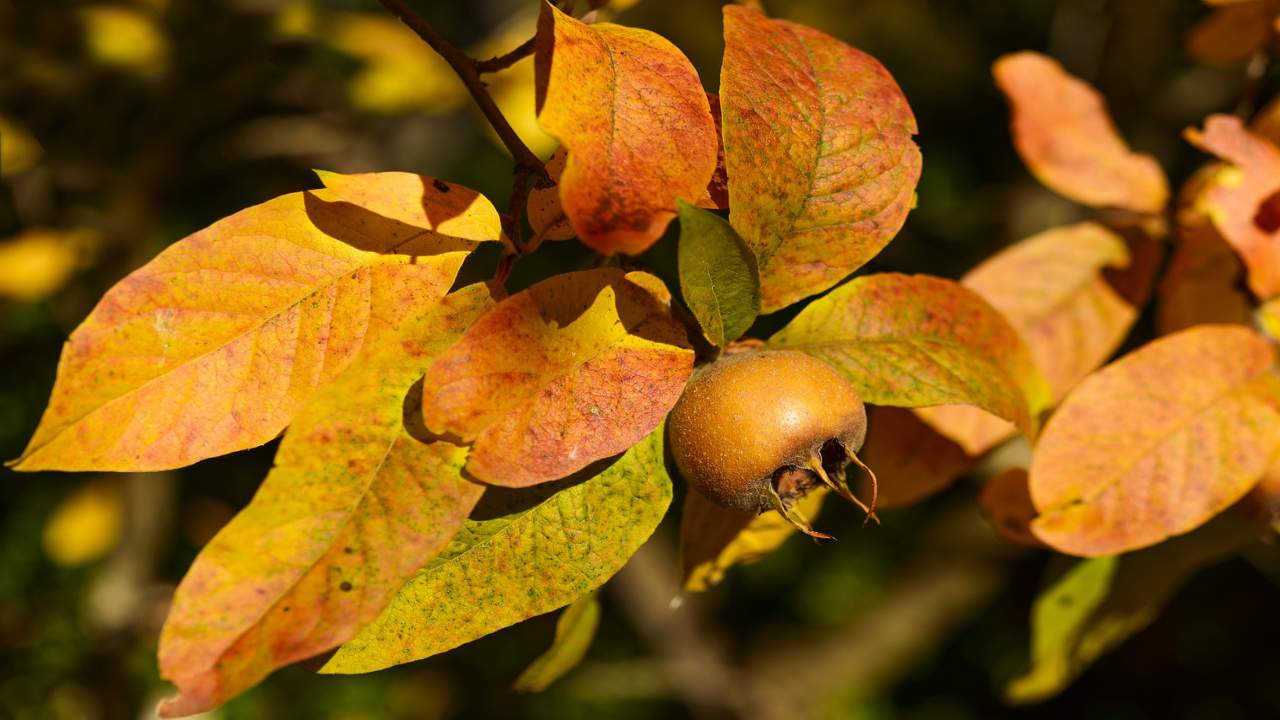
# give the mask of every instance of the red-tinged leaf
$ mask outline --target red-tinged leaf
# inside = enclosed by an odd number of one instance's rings
[[[1223,5],[1214,9],[1208,16],[1191,28],[1186,37],[1186,50],[1197,61],[1211,64],[1228,65],[1245,63],[1266,46],[1275,31],[1273,24],[1280,9],[1280,3],[1273,0],[1253,0],[1246,2],[1228,3],[1212,3]]]
[[[535,57],[538,123],[568,150],[567,164],[559,183],[560,203],[579,239],[602,254],[638,254],[655,242],[675,215],[677,198],[700,199],[716,167],[715,125],[700,80],[687,58],[671,42],[649,31],[605,23],[586,25],[544,2],[539,24]]]
[[[664,465],[663,425],[602,471],[586,472],[564,481],[523,490],[490,487],[448,548],[407,581],[384,611],[345,644],[320,671],[326,673],[363,673],[443,652],[502,628],[568,604],[595,590],[617,572],[656,529],[670,503],[672,487]]]
[[[1034,52],[1020,52],[1001,57],[992,68],[997,82],[1012,106],[1012,132],[1016,148],[1032,173],[1046,186],[1078,202],[1097,207],[1115,207],[1145,213],[1160,213],[1168,199],[1167,181],[1158,163],[1151,156],[1133,153],[1117,132],[1100,95],[1085,82],[1065,72],[1055,60]]]
[[[1029,492],[1027,471],[1021,468],[1011,468],[988,479],[979,498],[980,506],[997,533],[1009,541],[1025,546],[1041,548],[1045,545],[1031,532],[1030,525],[1037,513]]]
[[[736,565],[754,562],[775,550],[798,531],[795,525],[773,510],[757,515],[719,507],[692,489],[685,497],[681,521],[681,560],[684,578],[684,589],[693,592],[703,592],[720,583],[729,569]],[[828,491],[824,486],[807,493],[793,509],[811,522],[818,514]]]
[[[176,717],[210,710],[252,686],[278,667],[327,651],[352,637],[359,626],[377,616],[402,583],[448,543],[481,495],[482,487],[461,478],[467,449],[444,442],[423,443],[403,425],[405,394],[426,369],[432,356],[449,344],[491,303],[486,288],[476,284],[442,299],[403,307],[410,326],[368,345],[347,370],[305,404],[284,437],[273,468],[251,503],[205,547],[178,588],[160,640],[159,659],[162,674],[178,686],[179,695],[162,705],[161,716]]]
[[[929,276],[888,273],[857,278],[811,303],[767,342],[769,347],[801,350],[832,364],[848,377],[866,403],[910,407],[950,404],[973,404],[1012,422],[1034,435],[1038,415],[1047,405],[1050,393],[1017,331],[978,294],[954,282]]]
[[[832,287],[877,254],[897,234],[911,208],[921,169],[921,155],[912,138],[917,131],[915,119],[898,85],[878,61],[832,37],[799,24],[767,18],[758,11],[735,4],[724,7],[725,52],[721,75],[720,98],[732,225],[759,257],[765,314]]]
[[[729,194],[725,152],[723,140],[722,117],[722,111],[718,94],[714,93],[707,93],[711,113],[715,124],[717,140],[717,161],[715,170],[704,195],[698,202],[699,206],[711,209],[729,209]]]
[[[564,170],[568,153],[564,147],[560,145],[552,154],[545,165],[548,174],[555,184],[544,188],[535,188],[530,192],[527,203],[527,217],[536,237],[546,240],[568,240],[576,236],[561,205],[559,190],[559,183]]]
[[[1280,447],[1280,378],[1276,375],[1274,353],[1265,339],[1250,329],[1232,326],[1199,326],[1154,341],[1099,371],[1077,386],[1052,417],[1036,447],[1030,472],[1031,494],[1040,516],[1033,524],[1034,534],[1048,545],[1066,553],[1089,556],[1117,553],[1148,546],[1196,528],[1247,493],[1260,479]]]
[[[155,470],[186,465],[206,458],[262,444],[276,437],[310,395],[341,372],[367,340],[402,324],[406,307],[444,295],[470,247],[499,236],[499,218],[491,203],[473,191],[426,177],[397,173],[343,176],[323,174],[331,188],[282,196],[229,217],[177,243],[112,288],[65,344],[49,406],[26,451],[13,465],[20,470]]]
[[[1207,223],[1180,226],[1176,247],[1157,291],[1156,326],[1160,334],[1170,334],[1199,324],[1249,324],[1252,302],[1243,287],[1244,271],[1238,256],[1217,230]]]
[[[1049,384],[1054,404],[1080,380],[1105,362],[1121,343],[1138,315],[1136,309],[1119,296],[1103,276],[1103,268],[1128,266],[1129,256],[1124,239],[1098,224],[1083,223],[1048,230],[1014,244],[969,272],[960,283],[978,293],[1007,318],[1025,341],[1036,364]],[[1014,429],[1007,423],[973,407],[948,406],[918,410],[919,415],[942,433],[962,445],[970,455],[978,456],[1010,435]]]
[[[1215,226],[1240,255],[1248,271],[1249,287],[1260,297],[1265,299],[1280,293],[1280,220],[1273,219],[1268,213],[1280,188],[1280,148],[1246,129],[1237,117],[1216,114],[1206,121],[1204,132],[1189,128],[1185,134],[1191,143],[1227,162],[1206,181],[1194,209],[1211,218]]]
[[[909,506],[947,488],[973,465],[974,461],[959,444],[940,434],[909,410],[895,407],[876,407],[870,413],[867,438],[861,456],[864,463],[874,469],[878,482],[878,507],[884,509]],[[866,498],[871,489],[869,478],[863,477],[858,495]],[[1010,424],[1001,421],[1005,428],[1012,428]],[[981,417],[992,418],[989,414],[981,413]]]
[[[423,406],[426,425],[435,433],[457,437],[473,445],[466,469],[484,482],[517,488],[560,478],[630,447],[656,426],[679,397],[692,370],[693,356],[682,328],[669,317],[669,296],[655,277],[609,268],[557,275],[507,299],[471,327],[459,342],[438,358],[425,377]]]

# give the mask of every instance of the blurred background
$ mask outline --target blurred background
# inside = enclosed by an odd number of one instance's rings
[[[1051,560],[997,540],[977,511],[978,479],[970,478],[920,503],[883,513],[883,526],[862,529],[857,515],[831,503],[817,523],[842,541],[821,546],[797,537],[758,563],[732,570],[723,584],[671,613],[679,505],[639,559],[601,593],[604,618],[583,664],[542,694],[517,694],[511,682],[551,641],[555,616],[540,617],[438,657],[368,676],[316,676],[314,662],[283,670],[210,718],[713,718],[733,715],[705,691],[729,684],[760,700],[760,717],[889,718],[1280,718],[1280,591],[1266,562],[1234,559],[1198,574],[1154,625],[1099,662],[1059,697],[1027,708],[1004,705],[1003,688],[1027,668],[1029,607]],[[472,186],[505,207],[512,165],[457,81],[430,50],[370,0],[120,0],[109,2],[0,0],[0,456],[17,457],[44,409],[62,342],[109,286],[172,242],[228,214],[277,195],[319,185],[310,170],[411,170]],[[918,204],[901,236],[868,268],[957,276],[997,249],[1033,232],[1086,216],[1085,210],[1039,187],[1010,147],[1006,107],[989,78],[992,60],[1018,48],[1045,51],[1104,92],[1121,130],[1137,150],[1158,156],[1176,183],[1203,161],[1179,136],[1207,114],[1267,100],[1280,85],[1274,69],[1249,82],[1240,50],[1259,26],[1245,23],[1187,43],[1210,9],[1193,0],[768,0],[770,13],[816,26],[875,55],[895,74],[917,114],[925,163]],[[158,677],[153,653],[169,595],[200,547],[249,499],[269,467],[275,443],[171,473],[143,475],[0,474],[0,718],[143,718],[169,690]],[[453,41],[481,58],[509,50],[533,34],[535,0],[417,1],[415,7]],[[714,91],[722,48],[719,3],[712,0],[631,0],[605,8],[618,21],[659,31],[685,51]],[[554,145],[534,124],[531,60],[490,78],[492,92],[533,149],[546,156]],[[591,260],[576,243],[556,243],[515,269],[516,286]],[[671,266],[669,240],[651,258],[658,268]],[[765,334],[786,318],[765,318],[757,329]],[[1150,337],[1149,322],[1136,330],[1131,345]]]

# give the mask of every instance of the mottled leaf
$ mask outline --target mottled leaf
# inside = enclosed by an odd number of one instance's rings
[[[402,583],[448,543],[480,496],[483,488],[461,478],[466,449],[444,442],[425,444],[403,426],[405,395],[429,365],[431,357],[452,342],[491,303],[484,285],[473,285],[438,301],[425,291],[423,303],[403,308],[411,322],[397,334],[373,341],[343,373],[302,407],[280,446],[274,466],[251,503],[205,547],[178,588],[160,640],[160,672],[179,687],[179,696],[162,705],[162,716],[177,717],[210,710],[253,685],[275,669],[338,646],[379,613]]]
[[[729,569],[735,565],[754,562],[775,550],[798,530],[793,524],[774,511],[755,515],[721,507],[692,490],[685,496],[681,521],[681,558],[685,591],[703,592],[720,583]],[[827,488],[819,487],[806,494],[793,509],[810,522],[816,517],[828,492]]]
[[[554,639],[551,647],[536,659],[520,674],[515,683],[515,689],[522,692],[541,692],[579,664],[591,646],[600,619],[600,606],[597,595],[593,593],[570,604],[561,614],[557,621]]]
[[[770,19],[753,9],[736,4],[724,7],[725,45],[720,92],[731,223],[759,259],[763,296],[763,312],[771,312],[829,288],[871,259],[897,234],[914,202],[914,191],[921,172],[921,155],[912,138],[918,128],[902,91],[882,65],[873,58],[821,32],[795,23]]]
[[[1027,673],[1009,683],[1005,696],[1013,703],[1039,702],[1060,693],[1096,660],[1153,622],[1175,593],[1199,570],[1233,555],[1262,537],[1266,524],[1232,513],[1218,518],[1199,530],[1148,549],[1118,557],[1106,556],[1079,561],[1042,592],[1032,610],[1031,666]]]
[[[1237,117],[1215,114],[1207,120],[1203,132],[1188,128],[1186,136],[1191,143],[1229,163],[1220,167],[1199,193],[1195,208],[1212,219],[1215,226],[1240,255],[1248,271],[1249,286],[1260,297],[1265,299],[1280,294],[1280,219],[1268,213],[1280,191],[1280,148],[1246,129]]]
[[[1090,376],[1069,395],[1050,420],[1034,452],[1030,475],[1031,496],[1040,515],[1033,525],[1034,534],[1053,548],[1071,554],[1089,556],[1117,553],[1147,546],[1197,527],[1243,496],[1260,478],[1280,446],[1280,383],[1274,369],[1275,355],[1266,340],[1246,327],[1202,325],[1156,340]]]
[[[831,363],[848,377],[866,403],[912,407],[946,404],[974,404],[1033,433],[1038,413],[1046,407],[1050,394],[1018,332],[980,296],[954,282],[928,276],[887,273],[857,278],[811,303],[769,341],[769,347],[800,350]]]
[[[499,237],[499,217],[489,201],[471,190],[421,176],[399,173],[344,176],[328,173],[321,175],[329,188],[282,196],[231,216],[179,242],[111,288],[65,345],[50,403],[26,451],[13,465],[20,470],[153,470],[183,466],[213,456],[259,445],[277,436],[305,400],[344,369],[366,341],[405,322],[405,309],[425,300],[424,293],[444,294],[475,241]]]
[[[425,377],[423,409],[427,427],[437,434],[456,437],[472,445],[466,469],[483,482],[520,488],[564,477],[600,459],[621,452],[648,434],[674,405],[692,371],[693,356],[682,328],[670,318],[668,304],[651,289],[656,277],[609,268],[557,275],[508,298],[468,329],[462,339],[436,360]]]
[[[876,407],[870,411],[866,442],[860,454],[862,459],[875,473],[878,480],[878,507],[885,509],[909,506],[945,489],[973,465],[974,461],[959,444],[937,432],[910,410],[893,407]],[[859,497],[869,497],[870,479],[863,477],[858,493]],[[1006,428],[1013,428],[1008,422],[997,420]],[[985,413],[979,413],[986,418],[995,417]]]
[[[1005,316],[1022,337],[1051,389],[1051,400],[1056,403],[1069,389],[1102,364],[1117,349],[1137,317],[1137,310],[1120,297],[1103,276],[1103,268],[1127,266],[1129,258],[1124,239],[1095,223],[1082,223],[1048,230],[1016,243],[979,265],[961,280],[961,284],[975,291]],[[1011,425],[970,406],[946,406],[918,410],[918,414],[943,434],[959,443],[971,455],[980,455],[1013,432]]]
[[[579,239],[600,253],[640,254],[659,238],[675,215],[677,198],[697,199],[702,195],[716,167],[717,146],[713,119],[698,75],[686,57],[669,41],[650,31],[607,23],[585,24],[544,2],[535,48],[538,123],[568,150],[568,160],[559,184],[560,202]]]
[[[659,524],[671,500],[671,481],[664,467],[662,426],[603,471],[591,470],[560,482],[522,490],[490,487],[450,546],[407,582],[384,612],[342,647],[320,671],[330,673],[366,672],[440,653],[507,626],[563,606],[594,590],[620,569]]]
[[[1162,210],[1168,198],[1167,180],[1158,163],[1151,156],[1133,153],[1117,132],[1100,95],[1085,82],[1069,74],[1052,58],[1033,52],[1019,52],[1001,57],[993,67],[996,82],[1009,100],[1012,110],[1012,130],[1015,147],[1032,173],[1046,186],[1078,202],[1097,207],[1115,207],[1146,213],[1156,213]]]
[[[755,257],[728,222],[711,212],[680,201],[679,208],[681,231],[678,247],[678,267],[682,296],[700,325],[708,341],[721,348],[742,335],[753,323],[760,309],[760,279]]]
[[[1043,543],[1038,540],[1031,531],[1030,524],[1037,513],[1030,497],[1027,470],[1020,468],[1010,468],[989,479],[984,486],[979,498],[980,506],[992,526],[999,535],[1015,543],[1032,547],[1043,547]]]

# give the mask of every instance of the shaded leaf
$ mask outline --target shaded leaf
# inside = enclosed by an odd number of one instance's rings
[[[119,5],[97,4],[79,8],[78,13],[83,29],[86,54],[95,61],[104,65],[129,71],[145,76],[157,76],[164,72],[168,63],[169,51],[169,40],[163,33],[155,17],[145,11]]]
[[[182,466],[213,456],[259,445],[275,437],[312,393],[344,370],[366,341],[403,324],[405,309],[442,296],[475,242],[500,235],[498,214],[485,198],[466,188],[403,172],[345,176],[325,172],[326,189],[289,194],[237,213],[178,242],[110,289],[65,345],[50,403],[26,451],[14,464],[17,470],[155,470]]]
[[[1161,280],[1157,293],[1156,326],[1159,334],[1169,334],[1199,324],[1249,324],[1252,303],[1247,292],[1243,289],[1244,271],[1238,255],[1209,223],[1181,224],[1174,252]]]
[[[671,481],[664,467],[662,426],[600,473],[592,469],[561,482],[524,490],[489,488],[451,545],[405,584],[385,611],[342,647],[320,671],[327,673],[366,672],[434,655],[536,615],[557,609],[595,590],[622,567],[659,524],[671,500]]]
[[[437,434],[455,436],[472,445],[466,469],[483,482],[520,488],[564,477],[600,459],[619,453],[648,434],[674,405],[692,371],[693,356],[682,328],[669,317],[669,297],[655,296],[655,289],[666,292],[654,276],[608,268],[557,275],[506,299],[467,330],[462,339],[436,360],[425,377],[423,409],[427,427]]]
[[[593,593],[574,602],[563,611],[557,621],[553,643],[550,648],[537,658],[520,674],[515,683],[515,690],[522,692],[541,692],[579,664],[586,654],[593,640],[600,619],[600,606],[597,596]]]
[[[275,669],[337,647],[380,612],[403,582],[449,542],[481,495],[482,487],[462,479],[466,449],[444,442],[425,444],[404,427],[405,395],[430,363],[430,358],[456,339],[491,303],[485,286],[475,284],[443,298],[426,291],[421,304],[403,309],[410,320],[397,334],[373,341],[347,370],[303,406],[280,446],[274,466],[250,504],[205,546],[178,588],[160,638],[160,673],[179,687],[179,695],[162,706],[161,715],[174,718],[214,708],[253,685]]]
[[[1153,622],[1175,593],[1200,569],[1225,559],[1257,541],[1265,532],[1265,524],[1233,514],[1221,516],[1201,529],[1137,553],[1080,560],[1044,590],[1035,602],[1032,614],[1031,669],[1008,685],[1005,695],[1012,703],[1028,703],[1044,700],[1062,691],[1092,663]]]
[[[763,312],[768,313],[831,287],[872,258],[897,234],[913,204],[922,158],[912,138],[917,131],[915,120],[898,85],[878,61],[832,37],[799,24],[768,18],[754,9],[729,4],[724,8],[725,48],[719,92],[732,224],[758,258],[763,290]]]
[[[1280,148],[1247,130],[1237,117],[1224,115],[1214,115],[1207,119],[1203,132],[1190,128],[1185,133],[1189,142],[1229,163],[1218,168],[1199,193],[1195,209],[1212,219],[1213,224],[1240,255],[1248,271],[1249,287],[1260,297],[1265,299],[1280,293],[1280,220],[1268,216],[1264,210],[1280,190]]]
[[[717,164],[712,177],[707,186],[706,192],[698,202],[698,206],[713,209],[729,209],[728,180],[722,128],[722,113],[718,93],[707,93],[711,113],[715,124],[717,141]]]
[[[1036,514],[1029,491],[1027,470],[1020,468],[1010,468],[990,478],[984,486],[979,498],[980,506],[996,532],[1006,539],[1018,544],[1039,548],[1045,546],[1031,533],[1030,525]]]
[[[1232,326],[1198,326],[1155,341],[1109,365],[1079,384],[1053,415],[1035,449],[1030,474],[1031,493],[1040,517],[1032,524],[1035,535],[1054,548],[1070,554],[1090,556],[1115,553],[1148,546],[1197,527],[1243,496],[1262,476],[1280,444],[1280,382],[1274,370],[1275,356],[1265,339],[1249,329]]]
[[[754,562],[775,550],[797,531],[795,526],[773,510],[756,515],[721,507],[691,489],[685,496],[681,521],[681,559],[685,591],[703,592],[720,583],[729,569],[735,565]],[[811,521],[818,515],[828,491],[826,487],[817,487],[801,498],[795,507],[801,516]]]
[[[1115,207],[1146,213],[1158,213],[1169,199],[1167,181],[1158,163],[1151,156],[1133,153],[1117,132],[1100,95],[1085,82],[1067,73],[1055,60],[1037,53],[1024,51],[1003,56],[992,66],[996,82],[1009,100],[1012,110],[1012,130],[1015,147],[1034,176],[1051,189],[1081,203],[1097,207]]]
[[[754,255],[727,221],[708,211],[686,203],[682,199],[679,203],[681,231],[678,247],[678,267],[682,296],[700,325],[706,338],[717,347],[723,348],[727,342],[737,339],[750,327],[759,312],[761,300],[759,273]]]
[[[586,25],[544,2],[539,22],[535,56],[538,119],[543,129],[569,150],[567,164],[559,183],[561,204],[580,240],[603,254],[639,254],[659,238],[675,214],[676,198],[700,198],[714,172],[717,152],[714,122],[698,75],[686,57],[666,39],[650,31],[606,23]]]
[[[947,488],[973,465],[974,461],[959,444],[936,431],[910,410],[893,407],[876,407],[870,412],[867,438],[861,454],[862,460],[875,471],[878,481],[878,507],[885,509],[909,506]],[[871,488],[869,478],[863,477],[858,495],[867,498]],[[1012,428],[1009,423],[996,419],[1006,428]],[[980,413],[982,418],[995,418],[987,413]]]
[[[857,278],[811,303],[769,341],[769,347],[801,350],[830,363],[848,377],[866,403],[911,407],[947,404],[972,404],[1002,417],[1033,434],[1038,413],[1046,407],[1049,397],[1047,386],[1037,370],[1026,347],[1010,324],[976,293],[953,282],[929,276],[888,273]]]
[[[562,146],[557,148],[546,162],[545,167],[550,177],[557,184],[544,188],[535,187],[530,193],[527,202],[527,217],[536,237],[546,240],[567,240],[576,236],[561,206],[559,191],[559,183],[564,170],[568,151]]]
[[[1010,246],[966,274],[960,283],[978,293],[1007,318],[1024,340],[1036,364],[1048,383],[1055,404],[1069,389],[1102,364],[1117,349],[1137,317],[1137,310],[1118,295],[1102,274],[1104,268],[1126,266],[1130,260],[1123,238],[1095,223],[1084,223],[1047,230]],[[974,407],[946,406],[918,410],[918,414],[943,434],[959,443],[971,455],[980,455],[1013,433],[1012,426]]]
[[[1246,62],[1264,48],[1275,31],[1273,23],[1280,8],[1280,3],[1273,0],[1254,0],[1246,2],[1229,3],[1214,9],[1203,19],[1191,28],[1186,37],[1186,50],[1197,61],[1213,64],[1230,65]]]
[[[10,177],[26,171],[37,164],[43,155],[43,148],[30,131],[10,118],[0,115],[0,177]]]

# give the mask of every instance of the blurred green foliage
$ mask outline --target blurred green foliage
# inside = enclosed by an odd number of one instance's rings
[[[38,228],[92,231],[92,242],[75,245],[75,273],[46,298],[0,299],[0,455],[16,457],[42,412],[63,340],[107,287],[175,240],[229,213],[279,194],[318,185],[309,169],[417,171],[473,186],[503,205],[510,189],[510,163],[451,79],[432,74],[431,60],[373,53],[391,40],[351,40],[351,18],[386,18],[375,2],[352,0],[146,0],[103,2],[0,0],[0,239]],[[1045,556],[969,548],[962,538],[987,532],[976,517],[975,485],[966,482],[916,507],[884,513],[884,526],[860,529],[860,519],[833,504],[821,521],[843,541],[819,547],[798,537],[759,563],[733,571],[724,586],[689,602],[735,661],[774,669],[755,681],[786,690],[800,675],[831,678],[812,702],[831,718],[1251,718],[1280,716],[1276,565],[1236,559],[1199,576],[1155,625],[1094,667],[1064,695],[1043,705],[1015,710],[1001,705],[1002,686],[1026,667],[1029,605],[1045,574]],[[870,267],[956,276],[1001,246],[1038,230],[1078,218],[1083,210],[1034,184],[1010,147],[1005,108],[990,79],[989,64],[1002,53],[1027,48],[1048,52],[1103,91],[1122,130],[1137,150],[1156,154],[1177,181],[1202,161],[1178,138],[1181,129],[1213,111],[1231,111],[1241,88],[1241,69],[1197,67],[1182,52],[1183,36],[1206,9],[1192,0],[771,0],[769,11],[823,29],[877,56],[900,81],[918,117],[925,163],[918,204],[902,234]],[[123,529],[105,556],[78,566],[57,565],[45,552],[48,518],[93,478],[50,473],[24,476],[0,469],[5,500],[0,513],[0,718],[146,718],[167,689],[157,677],[153,651],[169,593],[200,547],[250,497],[269,466],[274,444],[172,473],[111,479],[123,499]],[[318,661],[287,669],[213,715],[222,718],[658,718],[719,716],[682,702],[663,663],[663,647],[635,625],[616,593],[606,590],[599,634],[583,665],[543,694],[519,695],[510,684],[551,640],[555,616],[539,618],[436,658],[368,676],[314,676]],[[617,19],[661,32],[686,51],[713,90],[721,51],[719,3],[711,0],[639,0]],[[462,47],[488,47],[537,9],[534,0],[418,1],[420,11]],[[902,653],[866,658],[804,654],[805,643],[893,636],[903,608],[946,589],[930,584],[930,569],[950,568],[960,602],[945,602]],[[576,243],[557,243],[516,267],[513,286],[592,261]],[[673,279],[673,248],[668,238],[647,259]],[[769,316],[755,325],[764,334],[786,319]],[[675,512],[660,534],[673,543]],[[1280,85],[1273,69],[1264,87]]]

